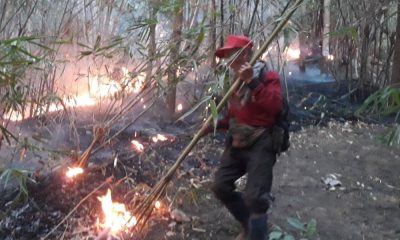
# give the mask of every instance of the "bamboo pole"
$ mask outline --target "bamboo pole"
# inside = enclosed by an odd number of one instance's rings
[[[209,116],[206,121],[203,125],[201,129],[197,132],[191,141],[188,145],[183,151],[174,164],[164,176],[160,180],[154,187],[153,189],[143,202],[137,206],[134,212],[137,217],[137,221],[145,224],[147,220],[142,221],[143,217],[147,216],[148,212],[151,211],[154,202],[159,198],[169,182],[172,180],[174,174],[180,165],[196,144],[199,140],[209,124],[211,124],[212,116]],[[262,46],[258,51],[252,58],[249,63],[252,65],[254,65],[258,58],[259,59],[274,39],[286,24],[290,18],[303,1],[304,0],[297,0],[292,7],[288,9],[288,13],[279,23],[275,28],[266,42]],[[217,111],[219,112],[233,93],[242,82],[238,79],[236,79],[230,88],[217,107]]]
[[[166,180],[170,179],[179,166],[199,140],[209,124],[211,124],[212,116],[209,116],[206,121],[203,125],[201,129],[197,132],[192,140],[189,144],[184,150],[178,158],[174,164],[167,173],[164,178]],[[304,0],[297,0],[294,5],[289,11],[287,15],[276,27],[271,34],[269,38],[252,58],[249,63],[253,66],[259,57],[260,58],[265,51],[273,40],[278,34],[298,7]],[[237,78],[230,88],[217,107],[217,111],[220,112],[222,108],[230,97],[241,83]]]

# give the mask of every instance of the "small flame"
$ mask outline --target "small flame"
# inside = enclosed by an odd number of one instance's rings
[[[287,55],[289,59],[299,59],[300,57],[300,49],[294,49],[289,47],[287,50]]]
[[[146,76],[146,75],[142,73],[138,75],[133,85],[134,85],[133,88],[133,92],[135,93],[139,93],[140,91],[143,87]]]
[[[334,55],[330,54],[327,56],[327,58],[329,61],[333,61],[334,59]]]
[[[97,198],[101,203],[104,216],[104,223],[99,225],[103,228],[110,228],[111,234],[115,235],[120,231],[135,226],[137,223],[137,219],[133,216],[126,209],[124,204],[113,202],[111,196],[111,189],[107,189],[107,194]]]
[[[161,207],[161,202],[160,201],[156,201],[155,203],[155,207],[156,209],[160,209]]]
[[[181,111],[183,108],[182,104],[178,104],[177,109],[177,111]]]
[[[134,146],[137,151],[142,152],[143,152],[144,148],[144,147],[140,142],[136,140],[132,140],[131,142]]]
[[[21,113],[17,111],[12,111],[8,113],[7,113],[3,116],[5,120],[6,119],[7,119],[14,122],[23,120],[23,117]]]
[[[68,166],[68,171],[67,169],[66,175],[68,178],[72,178],[78,175],[83,173],[84,172],[82,168],[78,167],[69,168]]]
[[[167,140],[168,140],[168,138],[161,134],[157,134],[156,136],[152,137],[152,141],[156,143],[159,141],[163,142]]]

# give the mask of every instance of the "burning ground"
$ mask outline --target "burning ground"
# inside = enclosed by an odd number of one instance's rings
[[[370,125],[359,122],[331,122],[325,127],[310,126],[292,134],[292,145],[290,151],[280,157],[275,169],[275,180],[273,190],[276,199],[271,210],[270,225],[272,230],[278,226],[284,231],[300,237],[299,232],[290,228],[286,222],[287,217],[296,217],[307,223],[313,217],[317,222],[317,232],[312,239],[398,239],[400,235],[399,221],[400,209],[399,200],[400,194],[398,169],[400,168],[400,150],[388,148],[379,144],[375,138],[386,129],[379,125]],[[121,136],[118,145],[118,161],[113,158],[99,158],[94,160],[99,164],[93,165],[76,179],[68,180],[64,173],[66,169],[59,169],[48,175],[36,178],[38,184],[29,184],[30,199],[24,204],[12,205],[10,201],[12,195],[2,195],[2,211],[6,212],[6,217],[2,219],[0,233],[3,239],[38,239],[44,236],[56,226],[72,209],[110,176],[114,177],[113,181],[108,182],[86,199],[48,239],[92,239],[99,233],[104,217],[98,197],[106,194],[107,189],[111,189],[113,201],[124,203],[129,210],[143,198],[150,188],[160,177],[171,164],[190,139],[187,135],[164,133],[170,138],[163,142],[154,142],[150,133],[142,128],[135,139],[143,144],[144,149],[141,154],[132,144],[133,137],[128,134]],[[223,135],[203,139],[185,162],[161,201],[161,209],[155,208],[148,225],[141,234],[136,234],[130,239],[231,239],[238,231],[238,226],[226,211],[214,198],[209,189],[211,179],[223,147]]]

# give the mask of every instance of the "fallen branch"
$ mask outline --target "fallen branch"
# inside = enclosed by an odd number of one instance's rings
[[[92,142],[82,155],[81,155],[76,164],[76,166],[81,168],[85,168],[87,167],[89,158],[91,155],[92,150],[95,144],[101,140],[104,136],[105,132],[105,128],[95,127],[94,126],[93,134],[94,132],[94,137]]]
[[[45,240],[68,219],[79,207],[81,205],[92,195],[105,185],[111,183],[112,179],[112,177],[109,177],[101,184],[97,187],[80,201],[65,217],[61,220],[59,224],[58,224],[46,235],[41,239],[44,240]]]
[[[141,222],[144,226],[146,223],[151,212],[154,204],[164,192],[168,184],[172,179],[177,169],[199,140],[209,124],[211,124],[212,120],[212,116],[209,116],[203,125],[201,129],[197,132],[188,146],[187,146],[167,173],[154,187],[149,195],[145,198],[143,202],[136,207],[133,215],[137,216],[137,223]],[[269,38],[263,45],[258,52],[254,55],[250,61],[250,64],[253,65],[262,55],[268,47],[273,40],[278,34],[286,24],[295,11],[300,5],[304,0],[297,0],[289,10],[287,15],[282,19],[276,27],[271,34]],[[236,79],[230,88],[217,107],[217,111],[219,112],[233,93],[238,88],[241,83],[240,79]]]
[[[92,152],[93,154],[97,152],[103,147],[109,143],[110,141],[114,139],[118,136],[124,131],[131,126],[143,115],[154,105],[156,101],[154,100],[148,107],[141,112],[131,121],[127,124],[125,126],[112,136],[110,137],[99,146]]]

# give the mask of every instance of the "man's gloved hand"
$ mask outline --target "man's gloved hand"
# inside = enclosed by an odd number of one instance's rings
[[[251,82],[253,75],[253,69],[251,65],[247,62],[246,63],[242,65],[239,71],[239,78],[244,82],[247,84]]]

